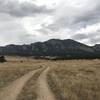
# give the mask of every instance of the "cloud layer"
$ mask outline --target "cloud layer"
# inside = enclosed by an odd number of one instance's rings
[[[19,0],[1,0],[0,1],[0,45],[6,45],[4,44],[14,43],[18,44],[22,43],[29,43],[39,41],[43,41],[52,38],[59,38],[64,39],[71,38],[79,41],[84,43],[92,45],[93,44],[100,43],[100,33],[99,35],[100,29],[100,0],[83,0],[85,1],[79,0],[72,0],[74,1],[68,0],[56,0],[52,1],[48,0],[43,0],[42,2],[39,0],[20,0],[22,2],[19,2]]]
[[[2,13],[6,13],[12,16],[18,17],[31,16],[38,14],[42,14],[40,13],[44,14],[52,12],[51,11],[51,9],[47,9],[45,5],[43,6],[38,6],[34,4],[29,2],[25,2],[21,3],[17,0],[1,0],[0,3],[0,12]]]

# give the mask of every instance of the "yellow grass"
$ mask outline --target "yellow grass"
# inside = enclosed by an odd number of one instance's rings
[[[56,94],[57,97],[58,95],[58,99],[61,98],[63,99],[61,100],[100,100],[100,60],[73,60],[69,61],[62,61],[54,62],[56,63],[49,65],[52,66],[51,73],[50,71],[51,79],[51,84],[52,82],[51,86],[54,92],[59,94]],[[50,75],[49,78],[50,80]],[[53,86],[54,85],[56,86]]]
[[[31,58],[27,58],[15,57],[6,57],[6,58],[8,62],[2,63],[0,63],[0,89],[8,85],[15,80],[22,76],[30,71],[38,68],[42,66],[41,65],[40,63],[42,63],[42,62],[38,60],[38,61],[30,59]]]
[[[100,60],[96,59],[97,60],[70,60],[58,61],[40,60],[35,60],[30,58],[12,57],[7,57],[8,62],[0,64],[0,89],[8,85],[15,80],[25,74],[30,71],[41,67],[44,66],[50,67],[51,70],[49,71],[48,78],[48,82],[54,94],[56,95],[57,99],[58,100],[100,100]],[[20,93],[18,100],[35,100],[36,93],[35,94],[36,86],[36,81],[38,78],[41,72],[39,73],[38,73],[25,85],[28,87],[24,87],[24,88],[21,95]],[[35,95],[33,95],[34,93]]]

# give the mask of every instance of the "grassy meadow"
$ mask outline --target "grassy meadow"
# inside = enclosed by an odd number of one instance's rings
[[[0,63],[0,89],[7,86],[15,80],[19,78],[30,71],[33,70],[37,69],[44,66],[46,67],[50,67],[50,70],[48,74],[48,84],[50,85],[51,89],[56,96],[57,100],[100,100],[100,60],[97,59],[93,60],[62,60],[58,61],[42,60],[35,60],[30,58],[12,57],[6,57],[6,58],[8,62],[2,63]],[[19,99],[17,100],[36,100],[32,98],[36,98],[36,95],[32,96],[32,94],[36,94],[34,90],[36,90],[36,85],[35,83],[39,76],[41,72],[38,72],[26,85],[29,87],[24,87],[22,94],[19,95]]]
[[[33,60],[29,58],[26,58],[22,57],[24,58],[18,57],[6,57],[7,61],[8,62],[2,63],[0,63],[0,89],[4,87],[9,85],[10,83],[19,78],[30,71],[33,70],[37,69],[41,67],[41,64],[39,64],[43,62],[39,61]]]
[[[57,97],[58,97],[58,100],[100,100],[100,60],[72,60],[66,61],[67,60],[63,61],[58,61],[53,64],[52,63],[48,66],[52,66],[51,69],[51,70],[48,77],[50,86],[51,86],[53,91],[55,92]]]

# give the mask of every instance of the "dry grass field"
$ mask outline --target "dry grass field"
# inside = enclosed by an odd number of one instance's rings
[[[32,61],[32,60],[28,58],[27,60],[27,58],[13,57],[7,57],[6,60],[7,58],[7,62],[3,63],[0,63],[0,88],[4,87],[8,85],[15,80],[19,78],[28,72],[32,70],[37,69],[39,68],[41,64],[40,65],[38,64],[42,62],[40,61],[36,62],[38,61]]]
[[[47,94],[46,97],[48,97],[48,99],[46,100],[50,100],[49,98],[50,98],[53,98],[55,100],[53,97],[53,96],[50,97],[53,93],[54,97],[55,95],[56,100],[100,100],[100,60],[96,59],[97,60],[63,60],[58,61],[42,60],[35,60],[30,58],[12,57],[6,57],[6,58],[8,62],[2,63],[0,65],[0,92],[2,92],[2,89],[9,86],[11,84],[16,80],[25,75],[31,71],[41,69],[33,75],[29,80],[30,81],[26,82],[23,88],[20,93],[17,97],[16,99],[9,99],[12,100],[39,100],[41,99],[37,99],[40,94],[38,96],[38,92],[37,91],[39,87],[37,83],[37,82],[40,76],[41,79],[42,77],[44,82],[40,82],[40,86],[47,86],[48,88],[42,88],[43,89],[47,91],[47,89],[48,89],[48,93]],[[50,70],[46,72],[42,72],[46,69],[45,68],[48,68],[48,66]],[[47,84],[45,77],[47,74]],[[49,92],[51,88],[52,94]],[[41,93],[41,95],[42,95],[46,94],[46,93]],[[2,100],[6,100],[7,99],[3,99]],[[40,78],[39,82],[40,80],[42,81]],[[50,88],[49,90],[49,86],[50,86]],[[42,68],[43,66],[44,68]],[[43,100],[42,98],[41,100]],[[43,99],[45,100],[47,99]]]
[[[49,74],[49,83],[59,100],[100,100],[100,60],[72,60],[68,61],[58,61],[53,64],[52,63],[48,66],[52,66],[51,70]]]

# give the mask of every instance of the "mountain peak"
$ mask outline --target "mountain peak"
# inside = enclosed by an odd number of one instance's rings
[[[100,52],[97,51],[100,51],[100,48],[91,47],[76,41],[71,39],[63,39],[65,40],[57,39],[50,39],[50,40],[43,42],[39,42],[33,43],[29,45],[23,45],[25,46],[21,45],[17,46],[18,45],[13,45],[2,47],[0,47],[0,54],[3,55],[11,55],[26,56],[37,56],[42,57],[40,56],[45,57],[47,56],[52,57],[59,57],[72,58],[70,59],[75,58],[88,58],[92,57],[90,58],[98,57],[99,54],[100,56]]]
[[[61,41],[61,39],[50,39],[44,42],[52,42],[57,41]]]

